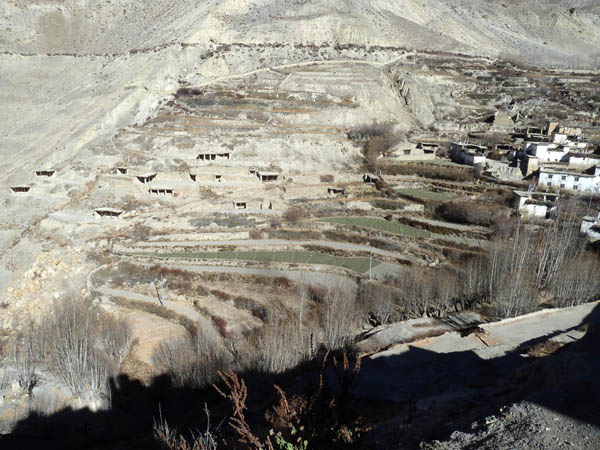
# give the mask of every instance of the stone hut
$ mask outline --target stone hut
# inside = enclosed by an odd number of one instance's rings
[[[104,208],[97,208],[94,210],[97,215],[103,218],[107,217],[112,218],[116,218],[120,216],[123,212],[123,211],[118,209],[106,207],[102,207]]]

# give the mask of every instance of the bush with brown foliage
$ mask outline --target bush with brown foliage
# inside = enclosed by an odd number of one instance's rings
[[[263,232],[259,229],[251,229],[249,232],[249,238],[252,239],[261,239],[263,234]]]
[[[461,200],[444,203],[437,207],[435,210],[436,215],[441,219],[457,223],[484,226],[491,226],[502,220],[509,218],[512,212],[508,207],[504,207],[493,203],[486,203]]]
[[[228,293],[217,289],[211,289],[209,292],[216,297],[221,300],[226,301],[230,299],[231,298],[231,294]]]
[[[292,448],[363,449],[368,428],[364,426],[362,419],[352,407],[353,393],[361,363],[359,358],[351,363],[346,353],[336,356],[327,351],[323,357],[318,385],[309,386],[305,393],[288,398],[285,392],[278,385],[274,386],[279,395],[279,401],[266,416],[272,427],[271,434],[278,444],[287,443],[298,446]]]
[[[217,330],[218,330],[222,337],[227,338],[229,335],[227,328],[227,321],[222,317],[218,316],[214,316],[213,315],[212,320]]]
[[[312,330],[302,324],[299,316],[287,312],[284,316],[278,319],[270,318],[268,323],[248,334],[245,342],[241,344],[238,354],[238,359],[244,368],[264,373],[282,373],[306,361],[311,356],[311,349],[310,345]]]
[[[283,219],[287,222],[294,223],[298,223],[307,217],[307,211],[303,207],[299,206],[289,206],[283,214]]]
[[[468,166],[462,167],[413,162],[400,164],[385,164],[378,166],[383,175],[413,175],[425,178],[438,179],[453,181],[472,181],[475,176],[475,168]]]

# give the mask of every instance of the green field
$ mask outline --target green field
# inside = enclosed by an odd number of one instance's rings
[[[359,227],[373,229],[411,237],[426,238],[431,237],[431,233],[410,226],[395,222],[388,221],[384,219],[368,217],[332,217],[328,218],[317,219],[320,222],[351,225]]]
[[[454,199],[458,196],[452,193],[442,192],[434,192],[425,190],[415,189],[398,189],[395,191],[402,195],[410,196],[427,201],[433,201],[444,202],[449,201]]]
[[[363,228],[367,228],[396,234],[410,237],[423,238],[438,239],[480,248],[487,246],[487,241],[483,240],[453,236],[435,233],[420,229],[396,222],[388,221],[384,219],[369,217],[331,217],[327,218],[318,219],[318,222],[352,225]]]
[[[205,260],[237,260],[241,261],[274,262],[298,264],[305,264],[328,265],[346,268],[361,273],[369,271],[369,258],[363,257],[344,257],[327,255],[315,252],[296,251],[221,251],[219,252],[184,252],[162,253],[142,252],[130,253],[134,256],[146,256],[162,258],[196,259]],[[375,267],[380,262],[374,259],[372,261],[372,267]]]

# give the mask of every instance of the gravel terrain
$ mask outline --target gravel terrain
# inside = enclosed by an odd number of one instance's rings
[[[497,416],[490,416],[478,422],[472,424],[473,432],[454,432],[447,441],[442,442],[436,441],[423,447],[429,450],[450,450],[483,448],[488,449],[529,449],[533,450],[552,449],[570,449],[593,450],[600,448],[600,428],[535,404],[525,401],[506,408]]]

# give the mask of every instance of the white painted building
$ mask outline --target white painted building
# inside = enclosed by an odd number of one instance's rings
[[[486,159],[485,153],[486,153],[488,147],[473,144],[461,143],[451,143],[450,150],[450,156],[453,162],[460,164],[473,165],[485,163]]]
[[[555,208],[555,204],[559,197],[559,194],[544,192],[532,192],[515,190],[514,193],[513,205],[522,215],[526,216],[545,217]]]
[[[584,216],[580,228],[580,233],[586,236],[589,242],[594,242],[600,240],[600,225],[598,217]]]
[[[401,144],[395,149],[393,151],[390,158],[396,161],[414,161],[431,160],[435,159],[436,155],[434,150],[426,149],[422,148],[415,144]]]
[[[566,162],[568,158],[567,154],[571,151],[571,147],[550,142],[544,142],[524,141],[522,148],[521,155],[527,155],[536,157],[540,163],[547,162]]]
[[[584,168],[588,168],[600,164],[600,155],[593,154],[587,153],[571,153],[567,156],[569,157],[568,163],[569,161],[569,166]]]
[[[566,189],[575,191],[596,193],[600,193],[600,166],[596,166],[583,173],[544,167],[540,169],[538,184],[538,188],[549,188]]]

